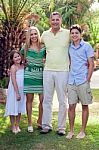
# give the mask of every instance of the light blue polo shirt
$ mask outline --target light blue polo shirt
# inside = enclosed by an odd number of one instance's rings
[[[82,40],[81,40],[79,44],[78,48],[74,48],[76,47],[72,44],[74,43],[71,43],[69,49],[69,53],[71,61],[70,71],[69,73],[69,77],[68,84],[74,85],[73,84],[79,85],[82,84],[87,81],[88,69],[88,58],[93,57],[94,57],[94,51],[92,47],[89,43]]]

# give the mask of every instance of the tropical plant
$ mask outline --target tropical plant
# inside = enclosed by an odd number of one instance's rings
[[[9,79],[8,77],[4,77],[1,81],[0,79],[0,88],[7,88]]]
[[[0,0],[1,2],[1,13],[0,18],[1,16],[0,31],[0,79],[4,76],[6,75],[7,68],[9,68],[9,54],[12,50],[13,49],[19,50],[23,39],[23,35],[24,29],[23,31],[24,15],[25,17],[28,13],[29,15],[30,8],[34,3],[35,5],[36,0],[35,0],[30,4],[32,5],[27,6],[27,2],[29,5],[29,0]]]
[[[1,81],[0,79],[0,103],[5,103],[6,98],[7,94],[7,90],[9,78],[8,77],[4,77]]]
[[[87,15],[83,17],[83,21],[84,19],[88,27],[87,29],[89,30],[85,30],[84,35],[85,38],[87,36],[88,37],[87,35],[90,35],[89,38],[86,40],[90,41],[90,42],[95,49],[95,46],[98,42],[99,44],[99,20],[98,22],[99,18],[99,11],[94,11],[90,10],[85,14]]]
[[[40,30],[42,32],[47,29],[49,28],[49,23],[48,19],[51,12],[54,11],[59,11],[62,15],[63,20],[62,25],[69,28],[71,24],[77,23],[81,23],[80,24],[84,22],[83,17],[89,8],[91,4],[94,0],[49,0],[51,1],[47,0],[0,0],[0,46],[0,79],[6,75],[6,71],[9,66],[9,55],[10,51],[15,48],[15,49],[19,50],[21,46],[21,43],[24,42],[24,28],[26,29],[27,26],[36,25]],[[27,15],[28,13],[28,17]],[[25,19],[25,23],[24,21]]]
[[[69,27],[73,24],[77,23],[80,24],[84,22],[84,20],[82,20],[83,17],[90,7],[91,5],[94,1],[95,0],[66,0],[63,5],[63,6],[58,9],[61,13],[62,15],[63,20],[63,24],[68,27]]]
[[[50,13],[53,11],[58,11],[60,12],[62,16],[62,20],[63,26],[68,27],[68,28],[73,24],[78,23],[80,24],[84,22],[84,20],[82,20],[83,17],[86,13],[90,7],[91,5],[94,1],[95,0],[53,0],[47,1],[49,0],[45,1],[47,0],[42,1],[42,0],[39,2],[39,6],[42,8],[42,12],[46,13],[45,14],[45,18],[48,17],[49,17]]]

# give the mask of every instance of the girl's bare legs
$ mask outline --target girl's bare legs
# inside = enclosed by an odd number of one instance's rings
[[[28,121],[28,126],[32,126],[32,103],[34,98],[34,94],[29,93],[27,94],[26,95],[27,99],[26,104],[27,113]]]
[[[42,123],[42,119],[43,109],[42,102],[43,104],[43,94],[39,94],[39,111],[37,123],[38,124],[38,128],[41,128]]]
[[[21,115],[21,113],[19,113],[17,117],[16,115],[16,130],[19,132],[21,132],[21,128],[20,130],[19,126]]]
[[[8,117],[10,117],[11,127],[12,133],[15,129],[15,116],[11,115]]]

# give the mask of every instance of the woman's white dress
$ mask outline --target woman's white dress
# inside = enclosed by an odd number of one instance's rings
[[[19,69],[16,73],[16,79],[19,91],[21,98],[21,99],[22,100],[18,101],[17,102],[16,95],[12,82],[11,77],[10,75],[9,87],[8,85],[7,99],[5,111],[5,115],[3,116],[7,116],[12,115],[16,116],[19,114],[17,113],[25,114],[26,112],[26,96],[25,96],[23,91],[24,87],[24,69]]]

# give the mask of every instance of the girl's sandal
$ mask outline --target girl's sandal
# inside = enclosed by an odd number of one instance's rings
[[[18,132],[16,128],[14,128],[12,129],[12,133],[13,133],[17,134]]]

